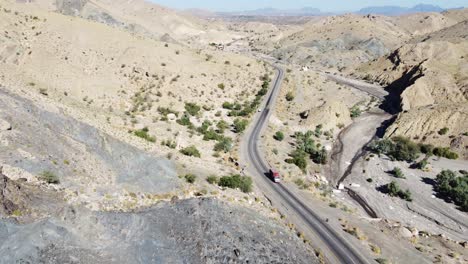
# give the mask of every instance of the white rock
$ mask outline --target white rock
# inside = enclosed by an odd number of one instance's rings
[[[4,131],[11,130],[12,128],[10,123],[2,119],[0,119],[0,131]]]
[[[344,184],[340,183],[338,187],[339,190],[344,190]]]
[[[412,232],[408,229],[405,227],[400,227],[399,230],[400,235],[405,238],[409,238],[413,236]]]
[[[362,186],[360,184],[352,183],[351,182],[351,187],[358,188]]]
[[[168,113],[170,114],[167,114],[167,117],[169,121],[174,121],[178,118],[177,117],[175,114],[171,113]]]

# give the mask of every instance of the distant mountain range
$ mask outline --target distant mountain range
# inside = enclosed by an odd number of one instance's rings
[[[322,15],[325,13],[322,13],[320,9],[309,7],[303,7],[305,8],[297,9],[289,9],[285,10],[272,8],[266,8],[253,10],[234,12],[232,12],[218,13],[222,15],[241,16],[311,16]]]
[[[378,14],[391,16],[407,14],[423,12],[441,12],[446,10],[438,6],[424,4],[420,4],[413,7],[409,8],[397,6],[373,6],[364,8],[356,12],[356,13],[361,14]]]
[[[305,7],[300,9],[284,9],[267,8],[252,10],[233,12],[221,12],[215,14],[225,16],[308,16],[329,15],[332,13],[323,13],[320,9],[309,7]],[[421,12],[441,12],[447,10],[437,6],[425,4],[420,4],[413,7],[389,6],[372,6],[360,9],[359,11],[352,12],[350,13],[363,14],[363,15],[370,14],[377,14],[391,16],[416,13]]]

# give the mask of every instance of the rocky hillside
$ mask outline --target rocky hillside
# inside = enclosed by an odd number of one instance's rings
[[[179,201],[175,198],[170,202],[161,203],[145,210],[128,213],[110,212],[93,212],[80,207],[71,207],[65,204],[60,193],[44,187],[38,188],[23,182],[12,181],[0,173],[0,263],[66,263],[77,262],[86,264],[97,263],[218,263],[222,262],[237,263],[253,262],[258,263],[318,263],[314,255],[299,238],[282,226],[269,219],[262,217],[252,210],[226,204],[215,199],[195,199]]]
[[[228,41],[239,37],[226,31],[222,24],[212,23],[209,24],[203,20],[190,16],[186,13],[179,13],[175,11],[144,0],[120,0],[116,1],[106,0],[34,0],[30,1],[22,1],[25,7],[34,9],[39,8],[49,11],[57,12],[66,15],[79,17],[102,23],[107,25],[124,29],[136,34],[167,41],[180,41],[181,43],[190,44],[190,40],[204,43]]]
[[[210,128],[214,129],[221,120],[226,123],[222,133],[234,141],[237,135],[230,130],[234,117],[228,116],[228,110],[222,108],[223,103],[236,101],[242,104],[253,101],[263,82],[260,78],[271,73],[271,69],[261,62],[246,57],[218,51],[213,48],[193,49],[184,46],[135,35],[127,31],[100,23],[52,12],[24,8],[26,4],[3,5],[1,10],[0,25],[4,30],[0,36],[0,82],[3,88],[30,100],[43,109],[64,113],[120,140],[158,156],[171,157],[195,171],[206,171],[206,161],[213,173],[226,170],[221,162],[229,157],[229,153],[213,156],[215,141],[203,140],[204,136],[189,129],[175,120],[183,118],[187,106],[196,110],[188,117],[194,128],[200,127],[205,120],[211,122]],[[180,150],[194,145],[200,152],[202,159],[181,155]],[[145,129],[150,141],[139,138],[133,131]]]
[[[394,125],[389,128],[387,133],[389,136],[402,135],[410,137],[416,140],[443,146],[450,146],[466,157],[468,122],[467,106],[468,96],[468,36],[466,30],[468,24],[466,20],[454,25],[432,33],[417,37],[407,43],[387,56],[361,67],[360,71],[367,74],[366,78],[389,86],[389,91],[400,97],[402,112]],[[445,128],[449,130],[445,133],[440,131]]]
[[[355,64],[357,60],[363,62],[377,58],[386,54],[394,47],[398,45],[403,41],[408,38],[408,34],[393,23],[393,18],[381,16],[371,15],[362,16],[349,14],[348,15],[327,17],[317,21],[312,21],[304,25],[302,30],[286,37],[279,42],[280,49],[274,53],[276,57],[281,57],[282,59],[304,65],[320,65],[328,67],[335,67],[340,68]]]

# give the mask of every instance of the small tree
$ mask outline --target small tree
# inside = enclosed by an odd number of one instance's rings
[[[278,141],[282,141],[284,138],[284,133],[280,131],[277,131],[273,137]]]

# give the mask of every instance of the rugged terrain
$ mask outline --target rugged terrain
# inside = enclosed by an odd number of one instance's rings
[[[402,112],[396,121],[387,131],[387,136],[391,137],[398,135],[409,137],[419,142],[425,142],[444,147],[449,146],[466,158],[467,154],[466,148],[467,144],[468,118],[467,112],[468,92],[468,77],[467,73],[468,61],[467,57],[468,51],[468,45],[466,29],[468,25],[467,20],[432,33],[415,38],[387,56],[361,67],[360,70],[368,74],[365,78],[377,81],[384,85],[388,85],[388,91],[394,95],[395,104],[400,104]],[[439,133],[443,128],[448,128],[448,133]]]
[[[169,202],[160,203],[147,209],[127,213],[119,212],[95,212],[79,207],[68,206],[63,200],[63,193],[43,187],[36,187],[24,182],[14,182],[0,173],[0,217],[16,214],[15,218],[0,220],[0,243],[1,263],[21,262],[26,263],[66,263],[70,262],[89,263],[190,263],[246,262],[267,263],[309,263],[314,262],[313,252],[296,236],[284,227],[264,217],[259,217],[255,211],[238,206],[229,205],[215,199],[205,198],[180,201],[174,198]],[[38,215],[42,216],[38,221],[31,222]]]
[[[468,92],[467,9],[435,13],[422,13],[393,17],[372,14],[284,18],[272,17],[218,17],[209,20],[189,15],[202,12],[179,12],[143,1],[73,0],[3,1],[0,6],[0,211],[0,263],[23,262],[28,263],[193,263],[315,263],[324,257],[320,248],[312,248],[319,239],[296,223],[294,214],[284,204],[276,203],[254,175],[254,186],[220,187],[220,176],[251,173],[241,154],[248,123],[265,113],[272,113],[258,145],[269,166],[278,169],[283,181],[278,188],[286,188],[317,215],[315,221],[331,230],[369,259],[379,259],[379,263],[463,263],[467,261],[467,238],[466,213],[451,201],[436,194],[435,183],[438,174],[445,169],[467,172]],[[390,155],[369,152],[372,140],[404,136],[417,143],[444,147],[459,154],[458,160],[427,156],[425,169],[414,168],[427,155],[421,154],[412,162],[397,160]],[[382,188],[393,180],[413,196],[406,200],[388,195]],[[275,80],[274,103],[265,108],[262,102],[272,85],[269,80]],[[397,178],[390,171],[398,167],[407,178]],[[276,68],[284,70],[284,78],[275,79]]]

